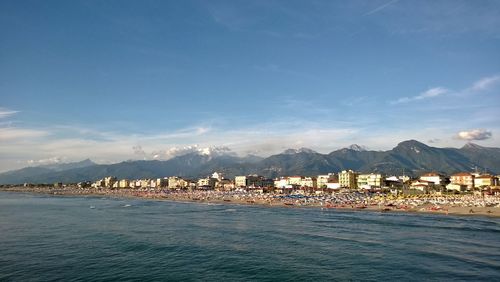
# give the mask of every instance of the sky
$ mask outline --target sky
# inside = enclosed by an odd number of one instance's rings
[[[190,1],[54,1],[2,0],[0,7],[0,171],[48,163],[77,161],[89,158],[98,163],[111,163],[134,159],[168,159],[185,152],[211,147],[243,156],[249,154],[267,156],[292,148],[308,147],[323,154],[355,143],[373,150],[388,150],[405,140],[414,139],[435,147],[460,147],[469,141],[487,147],[500,147],[500,2],[485,0],[420,1],[398,0],[340,1],[269,1]]]

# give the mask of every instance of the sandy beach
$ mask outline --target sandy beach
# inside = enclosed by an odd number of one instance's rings
[[[395,196],[388,194],[367,194],[354,192],[350,193],[340,193],[329,195],[315,196],[289,195],[228,191],[177,191],[142,189],[84,189],[73,187],[58,188],[44,187],[12,187],[0,189],[0,191],[32,193],[37,193],[58,196],[89,196],[135,198],[143,198],[159,200],[208,203],[219,203],[241,205],[255,205],[291,208],[308,208],[331,209],[362,210],[377,212],[396,212],[429,213],[448,215],[481,216],[500,217],[500,196],[487,195],[483,196],[471,195],[447,195],[439,196],[433,195]]]

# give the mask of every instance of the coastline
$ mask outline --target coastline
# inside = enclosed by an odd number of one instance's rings
[[[388,198],[386,199],[382,197],[373,202],[363,205],[352,203],[325,204],[325,201],[305,201],[306,198],[287,198],[283,196],[273,195],[262,195],[239,193],[227,193],[211,191],[209,192],[179,192],[167,193],[160,191],[113,190],[77,189],[31,188],[19,187],[2,188],[0,191],[33,194],[40,194],[61,197],[86,197],[84,196],[130,199],[143,199],[192,203],[220,204],[288,208],[313,208],[325,210],[361,211],[399,213],[428,214],[453,215],[460,216],[475,216],[500,217],[500,207],[498,204],[494,206],[466,206],[443,204],[436,204],[426,203],[419,205],[410,206],[406,204],[402,205],[397,205]]]

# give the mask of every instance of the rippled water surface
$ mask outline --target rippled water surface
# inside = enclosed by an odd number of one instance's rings
[[[437,280],[467,280],[500,281],[500,220],[495,218],[367,212],[363,211],[350,212],[312,209],[270,208],[251,206],[217,205],[160,201],[79,197],[53,197],[38,195],[0,192],[0,280],[25,281],[47,281],[52,280],[75,281],[148,280],[316,280],[320,281],[345,280]]]

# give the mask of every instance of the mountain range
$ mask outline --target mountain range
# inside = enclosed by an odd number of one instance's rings
[[[296,149],[288,149],[282,153],[263,158],[256,156],[239,157],[233,154],[212,154],[192,152],[164,161],[155,160],[131,161],[105,165],[96,164],[89,160],[73,163],[32,167],[0,173],[0,184],[43,183],[63,182],[68,183],[90,180],[95,180],[111,175],[121,178],[133,179],[142,178],[155,178],[175,175],[188,178],[205,177],[215,171],[222,172],[224,176],[231,178],[237,175],[257,174],[273,178],[278,176],[295,175],[317,175],[349,169],[361,172],[377,172],[389,175],[408,175],[417,176],[423,173],[432,171],[448,174],[452,174],[457,172],[478,170],[495,174],[500,173],[500,148],[483,147],[470,142],[461,148],[440,148],[432,147],[414,140],[409,140],[400,143],[392,149],[387,151],[371,151],[362,146],[354,145],[326,154],[322,154],[306,148]]]

